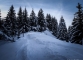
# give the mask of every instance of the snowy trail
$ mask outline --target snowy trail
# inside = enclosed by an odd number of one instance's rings
[[[25,41],[23,41],[23,38],[18,40],[15,42],[9,42],[7,45],[7,43],[2,46],[1,44],[0,49],[0,60],[25,60],[23,58],[25,57],[22,57],[26,54],[22,53],[25,51],[22,51],[26,48],[24,47],[27,46],[27,42],[26,44],[27,40]],[[24,48],[24,49],[23,50],[23,48]]]
[[[6,43],[6,44],[0,46],[0,60],[63,60],[74,59],[72,60],[76,59],[83,60],[83,46],[75,44],[68,43],[63,41],[58,40],[52,36],[49,35],[44,33],[34,32],[30,32],[27,34],[26,32],[25,37],[20,38],[20,39],[15,42],[11,43],[10,41],[10,43]]]
[[[72,43],[67,43],[67,42],[65,42],[56,39],[52,37],[44,34],[41,35],[41,34],[39,35],[39,34],[35,34],[35,33],[34,34],[29,34],[30,35],[29,37],[31,38],[31,40],[34,40],[35,43],[36,43],[37,46],[36,47],[34,45],[32,42],[29,44],[30,46],[29,48],[31,52],[32,52],[31,50],[33,50],[34,49],[34,51],[36,50],[37,52],[30,53],[32,54],[31,56],[33,56],[34,58],[30,60],[34,60],[35,59],[35,60],[40,60],[41,59],[41,60],[67,60],[67,59],[79,59],[79,60],[82,60],[83,59],[83,46],[80,45],[72,44]],[[37,54],[37,55],[33,55],[33,53],[38,53],[38,52],[40,53],[39,55]],[[35,59],[36,56],[39,56],[38,58],[40,57],[40,59]],[[30,47],[32,47],[32,49],[30,49]],[[37,51],[37,49],[41,49]],[[30,44],[32,43],[32,46]],[[43,56],[40,56],[40,55],[43,55]],[[42,50],[41,52],[40,50]],[[45,37],[45,38],[42,38]],[[42,47],[44,47],[42,48]],[[45,49],[43,50],[43,49]],[[43,53],[45,53],[43,54]],[[38,45],[37,44],[38,44]],[[35,47],[35,48],[34,47]],[[40,51],[40,52],[39,52]],[[42,52],[42,53],[41,53]],[[34,56],[35,56],[35,57]],[[41,59],[42,58],[42,59]]]

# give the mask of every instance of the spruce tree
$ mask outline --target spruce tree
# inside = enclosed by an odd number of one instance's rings
[[[1,33],[2,29],[2,25],[1,16],[1,9],[0,12],[0,41],[2,38],[2,34]]]
[[[47,27],[51,32],[52,30],[52,18],[50,14],[47,14],[46,17]]]
[[[1,9],[0,11],[0,31],[2,26],[1,15]]]
[[[67,40],[67,30],[64,18],[62,17],[61,17],[58,28],[57,38],[61,40]]]
[[[45,30],[46,30],[46,28],[45,23],[46,23],[44,18],[44,14],[42,9],[40,9],[38,13],[38,30],[41,32]]]
[[[68,29],[67,33],[68,35],[68,41],[72,42],[71,41],[72,31],[73,27],[71,26],[69,26]]]
[[[23,15],[21,7],[20,6],[17,18],[17,31],[18,39],[19,37],[22,32],[21,32],[23,28]]]
[[[1,9],[0,11],[0,31],[3,31],[3,21],[1,17]]]
[[[36,18],[35,13],[33,9],[30,15],[30,21],[31,31],[37,31],[37,16]]]
[[[71,38],[72,42],[80,44],[82,44],[83,36],[83,12],[82,7],[80,3],[79,2],[77,7],[78,9],[78,13],[77,11],[74,15],[74,19],[72,23],[72,27],[73,27],[72,31],[72,35]]]
[[[27,32],[31,29],[29,29],[30,27],[29,22],[28,13],[25,7],[25,10],[23,12],[23,33]]]
[[[57,37],[57,32],[58,26],[57,19],[54,18],[56,17],[52,17],[52,31],[55,37],[56,35]]]
[[[16,14],[13,6],[13,4],[10,8],[8,13],[6,19],[4,26],[6,26],[4,28],[6,32],[6,34],[10,37],[12,37],[12,41],[14,42],[14,38],[16,35]]]

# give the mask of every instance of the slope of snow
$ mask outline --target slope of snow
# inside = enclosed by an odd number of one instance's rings
[[[4,36],[3,37],[11,40],[13,38],[8,37],[7,35],[0,31],[0,34]]]
[[[16,40],[16,42],[9,42],[2,45],[0,45],[0,60],[69,60],[67,59],[75,60],[73,59],[78,60],[76,59],[80,60],[83,60],[83,46],[81,45],[74,44],[65,42],[60,40],[55,39],[57,38],[51,37],[53,36],[49,34],[45,34],[45,31],[44,33],[36,32],[28,32],[30,33],[25,33],[25,36],[20,38],[21,39]]]
[[[52,37],[55,37],[52,33],[51,31],[47,30],[43,32],[45,34]]]

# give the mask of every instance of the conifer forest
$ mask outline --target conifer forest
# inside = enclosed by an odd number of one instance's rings
[[[67,29],[64,17],[62,15],[59,22],[56,21],[58,20],[54,17],[50,15],[52,14],[47,14],[45,17],[44,14],[43,9],[40,9],[37,16],[36,15],[34,10],[32,9],[30,16],[29,17],[28,12],[26,8],[26,6],[24,10],[23,11],[21,7],[20,7],[18,12],[16,17],[16,13],[14,9],[14,7],[12,4],[11,7],[9,9],[7,14],[5,18],[3,19],[1,18],[1,14],[4,14],[0,11],[0,28],[1,33],[0,36],[0,40],[6,40],[10,41],[15,42],[14,36],[15,37],[19,38],[18,39],[20,38],[20,34],[23,34],[24,37],[24,33],[31,31],[38,32],[42,32],[46,30],[50,30],[55,37],[60,40],[68,42],[80,44],[82,45],[83,44],[82,40],[83,42],[83,12],[82,7],[80,3],[77,3],[79,4],[75,7],[78,9],[77,12],[76,11],[72,20],[72,25],[67,28],[69,29]]]
[[[0,60],[83,60],[83,0],[4,0],[0,0]]]

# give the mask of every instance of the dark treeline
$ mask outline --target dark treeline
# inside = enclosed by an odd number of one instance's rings
[[[24,33],[31,31],[40,32],[44,32],[42,31],[48,30],[52,32],[52,33],[57,39],[62,40],[68,42],[82,44],[83,36],[83,12],[81,4],[78,3],[77,9],[78,7],[78,13],[77,11],[74,15],[74,18],[71,26],[69,26],[68,30],[66,27],[65,21],[63,17],[64,16],[61,16],[59,24],[58,23],[56,18],[51,16],[50,14],[47,14],[45,18],[44,13],[42,9],[40,9],[37,16],[36,15],[33,9],[32,10],[30,16],[29,16],[26,7],[23,11],[21,7],[20,7],[18,12],[17,15],[17,17],[14,9],[14,6],[12,5],[9,10],[7,14],[6,19],[5,17],[3,21],[1,18],[1,11],[0,14],[0,40],[9,40],[14,42],[16,37],[17,38],[19,39],[20,38],[20,34],[23,34],[24,37]]]

